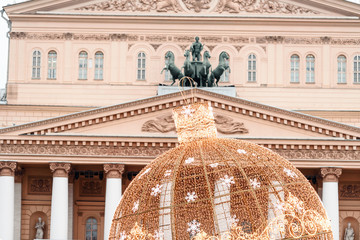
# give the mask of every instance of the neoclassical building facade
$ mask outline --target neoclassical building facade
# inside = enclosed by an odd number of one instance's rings
[[[7,85],[7,104],[0,106],[0,190],[3,194],[0,203],[0,239],[35,239],[38,218],[45,222],[43,230],[45,239],[107,239],[113,214],[124,190],[140,170],[153,159],[178,144],[171,114],[171,108],[184,104],[185,99],[193,98],[197,101],[210,103],[214,109],[219,136],[249,140],[273,150],[292,162],[309,180],[322,199],[331,219],[335,239],[343,239],[345,228],[349,222],[355,231],[355,239],[360,239],[360,60],[360,5],[340,0],[264,0],[260,1],[206,0],[197,1],[179,0],[120,1],[110,0],[75,1],[65,0],[33,0],[4,8],[11,21],[9,73]],[[161,73],[166,63],[165,55],[170,51],[174,54],[174,64],[181,69],[185,60],[184,53],[197,35],[211,57],[212,70],[218,65],[220,53],[227,52],[230,71],[225,71],[217,87],[187,90],[181,95],[166,69]]]

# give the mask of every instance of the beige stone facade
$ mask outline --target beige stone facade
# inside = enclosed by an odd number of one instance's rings
[[[193,97],[198,102],[209,101],[214,109],[215,119],[220,137],[245,139],[266,147],[285,157],[301,170],[322,198],[328,182],[337,184],[339,191],[331,197],[338,199],[334,220],[339,222],[336,239],[341,239],[349,221],[355,230],[355,239],[360,239],[360,58],[360,5],[338,0],[307,1],[287,0],[245,1],[220,0],[200,1],[172,0],[127,1],[103,0],[81,1],[59,0],[34,0],[4,8],[12,22],[10,45],[10,61],[7,88],[7,104],[0,106],[0,174],[0,182],[12,177],[15,191],[13,198],[5,201],[19,202],[21,207],[13,212],[13,239],[33,239],[35,235],[35,223],[40,216],[45,222],[44,239],[61,235],[59,229],[66,233],[66,239],[86,239],[86,225],[98,239],[106,239],[110,205],[109,191],[119,197],[137,173],[153,159],[178,144],[171,112],[172,108],[184,104],[185,100]],[[189,48],[195,36],[199,36],[205,50],[210,52],[213,70],[218,65],[220,52],[228,52],[231,72],[227,81],[220,82],[218,89],[202,88],[180,94],[177,87],[170,87],[172,80],[165,80],[165,73],[160,74],[165,64],[165,54],[171,50],[175,56],[175,63],[180,69],[185,59],[184,51]],[[249,78],[249,55],[256,58],[255,78]],[[342,170],[335,181],[327,181],[333,168]],[[55,209],[68,209],[62,212]]]

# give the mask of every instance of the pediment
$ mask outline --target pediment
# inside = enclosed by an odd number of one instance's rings
[[[87,1],[83,0],[69,1],[58,0],[54,1],[41,1],[35,0],[6,7],[7,13],[50,13],[93,14],[128,15],[166,15],[170,14],[175,15],[205,15],[212,16],[221,15],[222,17],[230,15],[233,16],[247,16],[251,15],[263,17],[267,15],[286,15],[290,17],[299,16],[360,16],[360,6],[356,4],[340,0],[336,1],[326,0],[320,2],[313,0],[304,1],[296,0],[264,0],[260,1],[254,0],[245,1],[237,0],[156,0],[97,0]]]
[[[176,137],[174,126],[171,116],[172,107],[183,105],[185,101],[191,99],[202,102],[210,102],[214,109],[215,117],[220,137],[253,138],[281,138],[312,139],[325,138],[360,139],[360,128],[355,127],[310,116],[249,101],[239,98],[231,97],[195,88],[192,93],[189,89],[182,94],[178,92],[111,106],[99,108],[40,121],[7,128],[0,129],[0,134],[5,135],[68,135],[91,136],[168,137]]]

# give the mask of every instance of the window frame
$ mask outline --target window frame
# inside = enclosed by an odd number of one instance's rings
[[[355,55],[353,59],[353,83],[356,84],[360,84],[360,55]]]
[[[93,238],[98,239],[99,227],[99,222],[97,218],[90,216],[85,221],[85,240],[93,240]],[[88,222],[90,219],[90,231],[88,231]],[[88,232],[90,232],[90,239],[88,239],[88,235],[87,237]],[[93,236],[93,234],[95,231],[96,236]],[[94,230],[93,226],[97,226],[96,227]],[[93,222],[94,220],[95,222],[95,223]]]
[[[311,84],[315,83],[315,67],[316,59],[314,54],[309,54],[307,55],[306,56],[306,76],[305,83]]]
[[[48,53],[48,70],[47,79],[52,80],[56,80],[57,78],[57,52],[54,50],[50,50]],[[51,54],[54,53],[54,54],[52,57]]]
[[[292,54],[290,57],[290,83],[300,83],[300,56],[297,54]]]
[[[255,53],[250,53],[247,58],[247,82],[254,83],[256,83],[257,79],[257,58]]]
[[[81,80],[87,80],[88,78],[88,55],[87,51],[83,50],[79,52],[78,59],[78,79]],[[84,52],[86,55],[81,56]]]
[[[36,79],[41,79],[41,51],[39,50],[34,50],[32,54],[32,79],[38,80]]]
[[[346,84],[347,80],[347,57],[343,54],[342,54],[337,57],[337,83],[340,84]]]
[[[137,58],[136,79],[142,81],[146,80],[146,53],[144,51],[140,51],[137,56]]]
[[[101,51],[97,51],[95,54],[94,58],[95,58],[94,78],[94,80],[103,80],[104,78],[104,53]],[[99,57],[100,56],[102,57]]]

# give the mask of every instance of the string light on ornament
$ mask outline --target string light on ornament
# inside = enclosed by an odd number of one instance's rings
[[[114,240],[153,240],[157,239],[198,240],[265,240],[292,239],[333,240],[330,224],[318,195],[303,175],[287,160],[268,149],[246,141],[217,138],[217,134],[211,104],[199,102],[173,109],[174,118],[180,145],[159,156],[140,172],[125,191],[114,216],[109,239]]]

